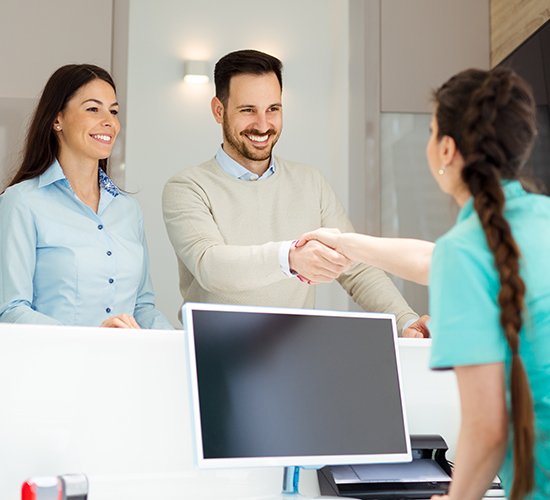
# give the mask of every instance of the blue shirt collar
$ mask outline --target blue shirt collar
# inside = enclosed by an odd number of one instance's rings
[[[39,188],[47,186],[61,180],[66,180],[64,173],[58,161],[56,159],[53,164],[43,173],[39,177],[38,184]]]
[[[42,174],[39,177],[38,184],[39,188],[45,187],[58,181],[65,181],[68,185],[68,181],[57,159],[56,159],[52,165]],[[99,169],[99,186],[114,197],[118,196],[121,192],[119,189],[109,177],[102,169]]]
[[[275,173],[276,167],[273,154],[270,160],[270,164],[267,170],[259,178],[258,176],[241,165],[232,158],[224,151],[221,145],[215,156],[216,160],[222,169],[229,175],[238,179],[247,181],[256,180],[262,180],[266,179]]]
[[[520,181],[516,180],[502,180],[501,184],[506,200],[512,199],[522,195],[526,193]],[[470,197],[463,206],[458,213],[457,222],[461,222],[469,217],[475,210],[473,204],[473,197]]]

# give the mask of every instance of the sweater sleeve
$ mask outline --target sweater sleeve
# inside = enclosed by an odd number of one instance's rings
[[[354,301],[366,311],[390,313],[396,316],[397,327],[400,334],[408,321],[418,319],[418,315],[412,310],[389,277],[380,269],[364,264],[356,264],[338,278],[338,281]],[[354,232],[353,227],[344,209],[327,181],[321,178],[321,193],[322,227],[337,228],[344,232]]]
[[[164,189],[163,196],[163,212],[168,235],[178,258],[192,274],[202,288],[210,292],[223,294],[247,291],[270,285],[281,280],[288,279],[281,270],[279,262],[279,250],[283,242],[269,242],[257,245],[227,245],[210,210],[207,193],[189,176],[181,174],[169,180]]]

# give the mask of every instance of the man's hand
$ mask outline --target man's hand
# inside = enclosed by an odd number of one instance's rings
[[[289,265],[292,270],[308,280],[313,284],[331,282],[351,266],[352,262],[343,255],[317,241],[312,240],[299,247],[291,246],[289,253]]]
[[[112,316],[108,318],[102,322],[101,327],[116,328],[129,328],[140,329],[139,325],[134,318],[134,317],[128,314],[119,314],[121,315]]]
[[[422,315],[416,322],[412,323],[409,327],[405,329],[403,333],[403,337],[410,338],[429,338],[430,334],[429,330],[427,326],[427,321],[431,318],[427,315]]]

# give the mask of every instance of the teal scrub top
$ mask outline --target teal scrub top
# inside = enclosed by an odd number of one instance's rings
[[[435,368],[451,368],[457,366],[504,362],[508,374],[511,354],[500,323],[500,310],[497,297],[500,289],[499,277],[471,197],[459,213],[456,225],[435,243],[429,282],[432,344],[430,367]],[[528,376],[534,403],[536,436],[535,453],[535,470],[536,488],[531,499],[550,499],[550,198],[526,192],[518,181],[503,181],[503,187],[506,199],[505,215],[521,253],[520,272],[526,286],[525,307],[523,315],[523,327],[520,333],[520,353]],[[512,430],[505,460],[499,473],[508,494],[513,479]],[[509,407],[509,384],[507,379],[507,402]]]

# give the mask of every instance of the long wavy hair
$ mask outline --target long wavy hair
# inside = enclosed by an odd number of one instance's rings
[[[100,79],[108,83],[116,93],[116,89],[113,79],[107,71],[97,66],[88,64],[69,64],[61,67],[54,72],[46,83],[28,129],[23,152],[23,159],[17,172],[9,184],[11,186],[23,181],[34,178],[45,172],[58,156],[59,150],[59,142],[53,129],[53,125],[58,113],[62,111],[73,95],[84,85],[95,79]],[[97,166],[107,172],[107,159],[100,159]]]
[[[534,99],[529,85],[509,68],[496,68],[490,71],[466,70],[456,75],[435,91],[436,117],[440,137],[449,136],[453,138],[465,162],[461,177],[472,195],[475,209],[479,217],[489,247],[493,255],[500,282],[498,301],[500,308],[500,322],[512,353],[510,382],[513,435],[514,475],[510,496],[511,500],[523,499],[534,488],[534,420],[532,396],[524,366],[519,354],[520,334],[525,293],[525,285],[520,275],[520,252],[504,214],[505,197],[501,185],[501,179],[519,179],[521,171],[531,151],[536,135],[536,109]]]

